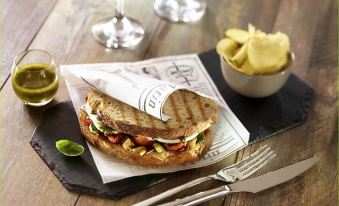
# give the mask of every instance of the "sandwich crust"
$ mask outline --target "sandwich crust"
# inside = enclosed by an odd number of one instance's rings
[[[218,106],[213,100],[201,96],[187,90],[178,90],[172,93],[167,99],[163,108],[163,113],[171,118],[167,121],[162,121],[144,112],[139,110],[96,90],[93,89],[88,92],[87,98],[87,102],[90,106],[99,116],[102,122],[108,126],[115,129],[120,132],[133,135],[139,135],[151,137],[163,137],[167,139],[175,139],[182,136],[187,136],[204,131],[216,122],[218,114]]]
[[[211,133],[210,128],[203,132],[206,137],[206,141],[202,144],[198,144],[195,148],[185,152],[175,152],[165,151],[160,154],[154,152],[147,154],[147,153],[142,156],[129,150],[124,149],[121,144],[116,144],[112,143],[106,138],[101,137],[98,135],[91,133],[88,127],[84,123],[81,119],[86,118],[87,113],[83,110],[81,110],[79,119],[80,129],[82,134],[93,146],[110,155],[115,156],[119,158],[135,164],[146,165],[156,165],[160,166],[165,165],[177,165],[186,163],[194,161],[204,156],[210,148],[212,143]]]

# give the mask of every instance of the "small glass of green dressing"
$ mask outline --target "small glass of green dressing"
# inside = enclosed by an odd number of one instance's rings
[[[51,101],[55,96],[59,86],[59,70],[51,54],[42,50],[35,49],[31,50],[28,50],[21,52],[16,56],[13,64],[11,74],[12,78],[12,86],[15,93],[18,98],[25,104],[33,106],[41,106],[45,105]]]

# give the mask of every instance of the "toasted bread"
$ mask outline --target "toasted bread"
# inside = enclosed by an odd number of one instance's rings
[[[216,121],[218,113],[218,106],[213,100],[201,96],[187,90],[178,90],[171,94],[166,101],[163,108],[163,112],[171,118],[167,121],[162,121],[144,112],[130,106],[120,101],[110,97],[96,90],[89,90],[87,98],[87,102],[93,110],[99,114],[101,121],[110,127],[115,129],[120,132],[135,135],[139,135],[151,137],[163,137],[169,139],[175,139],[182,136],[189,136],[195,133],[199,133],[207,129]]]
[[[154,152],[141,156],[138,154],[124,149],[121,144],[114,144],[105,138],[101,137],[98,135],[91,133],[88,127],[84,125],[84,122],[80,120],[85,118],[87,114],[84,110],[80,110],[80,116],[79,121],[81,133],[87,140],[91,144],[95,147],[110,155],[112,155],[124,160],[128,161],[132,163],[143,165],[177,165],[182,164],[200,159],[201,157],[205,155],[211,146],[212,142],[211,133],[210,129],[208,129],[203,133],[206,137],[206,141],[202,144],[198,144],[195,148],[185,152],[175,152],[165,151],[160,154]]]

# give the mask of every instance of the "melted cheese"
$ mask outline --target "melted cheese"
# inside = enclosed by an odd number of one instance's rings
[[[103,124],[102,122],[97,119],[99,117],[95,114],[92,114],[92,110],[88,103],[86,103],[85,108],[86,111],[90,119],[90,121],[91,119],[94,125],[99,131],[104,132],[101,128]]]
[[[179,138],[175,139],[171,139],[159,138],[153,138],[156,140],[162,143],[172,144],[179,143],[183,140]],[[186,137],[185,136],[185,141],[189,141],[195,138],[198,134],[199,133],[196,133],[190,136]]]

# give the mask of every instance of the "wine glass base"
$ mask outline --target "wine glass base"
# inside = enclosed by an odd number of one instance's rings
[[[115,17],[111,17],[102,20],[98,22],[92,26],[92,33],[95,39],[100,43],[109,48],[128,48],[137,46],[144,38],[145,33],[143,28],[139,22],[131,18],[124,17],[120,19]]]
[[[48,100],[43,102],[35,103],[34,103],[23,101],[24,104],[30,106],[34,107],[38,107],[46,105],[52,101],[54,99],[52,98]]]
[[[154,10],[157,15],[171,22],[186,23],[192,23],[197,21],[200,20],[205,13],[206,11],[206,2],[201,0],[172,1],[162,0],[156,0],[154,4]]]

